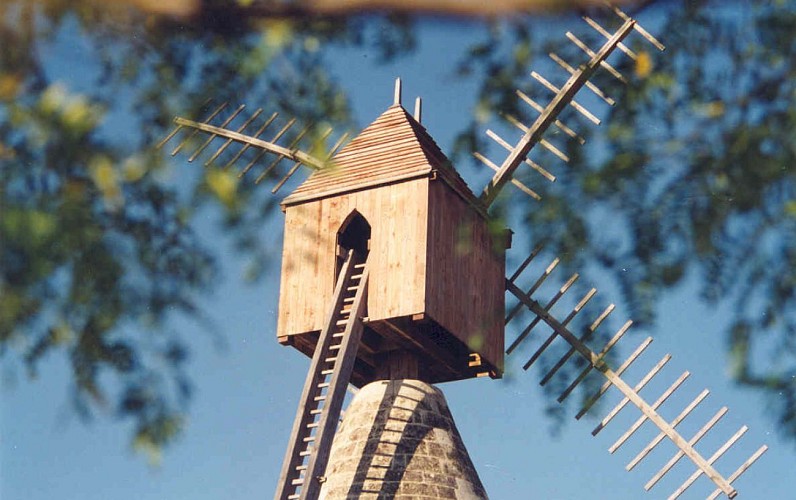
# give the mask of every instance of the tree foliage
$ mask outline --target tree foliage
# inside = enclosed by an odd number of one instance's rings
[[[208,207],[222,213],[225,233],[251,261],[254,276],[271,257],[257,233],[263,218],[273,212],[275,200],[213,167],[175,183],[161,154],[152,150],[174,115],[201,108],[207,96],[256,103],[304,120],[349,125],[347,98],[327,71],[328,48],[351,44],[370,48],[383,61],[414,49],[414,19],[401,15],[282,17],[246,11],[246,2],[203,2],[189,17],[176,19],[135,10],[125,3],[100,8],[95,2],[0,2],[0,172],[0,263],[0,355],[22,358],[32,372],[51,353],[64,353],[71,361],[76,408],[88,416],[100,405],[136,422],[135,444],[148,448],[164,445],[178,433],[191,389],[183,367],[191,343],[167,321],[176,313],[203,320],[196,301],[219,274],[215,248],[195,231],[195,217]],[[667,290],[696,275],[708,304],[734,303],[734,316],[726,336],[735,379],[770,394],[783,430],[796,437],[796,241],[794,63],[791,55],[796,49],[796,6],[793,1],[761,2],[653,2],[643,9],[657,14],[668,47],[666,56],[650,60],[639,45],[640,59],[620,67],[635,80],[603,131],[594,133],[587,146],[565,144],[573,161],[556,185],[543,188],[543,204],[510,203],[498,210],[520,210],[528,238],[550,241],[572,265],[599,266],[614,273],[636,318],[654,322],[655,303]],[[487,40],[474,40],[460,64],[460,76],[481,82],[480,104],[458,139],[460,153],[482,148],[482,119],[497,112],[524,114],[512,92],[525,86],[531,60],[550,49],[544,30],[532,30],[534,19],[521,15],[509,20],[483,20],[491,26]],[[64,63],[52,55],[66,37],[78,42],[88,61],[80,84],[63,83]],[[616,233],[600,231],[606,222],[594,213],[610,213]]]

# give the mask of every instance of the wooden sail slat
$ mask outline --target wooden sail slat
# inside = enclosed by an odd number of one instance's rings
[[[228,169],[239,160],[242,155],[251,148],[251,144],[246,144],[221,168],[225,170]],[[275,112],[260,126],[252,137],[259,138],[262,133],[273,123],[278,116],[278,113]],[[227,139],[229,140],[234,142],[234,139]],[[243,132],[240,129],[239,132]]]
[[[539,140],[539,144],[563,161],[568,163],[570,160],[569,156],[562,151],[546,139],[543,138]]]
[[[581,145],[585,144],[585,139],[579,135],[572,129],[558,119],[557,119],[552,123],[560,130],[572,138],[578,141]],[[516,90],[515,92],[523,101],[540,114],[544,111],[544,108],[528,95],[520,90]],[[594,85],[587,81],[586,85],[590,88]],[[570,74],[574,74],[574,68]]]
[[[619,378],[630,366],[646,349],[653,341],[652,337],[647,337],[619,367],[615,372],[615,380],[621,380]],[[583,417],[610,388],[613,384],[613,380],[609,378],[594,395],[590,397],[575,417],[578,420]],[[628,385],[628,393],[625,397],[629,397],[637,394]],[[569,393],[564,393],[558,399],[559,403],[563,401]],[[605,364],[603,358],[598,358],[600,363]],[[600,366],[595,366],[599,370]]]
[[[592,435],[595,436],[604,429],[617,414],[629,403],[629,399],[625,397],[614,407],[592,431]],[[633,391],[640,392],[649,382],[671,359],[671,355],[667,354],[653,368],[637,385],[633,387]]]
[[[713,464],[719,458],[739,439],[745,434],[748,428],[745,424],[707,460],[709,464]],[[669,498],[669,500],[675,500],[681,495],[702,475],[703,471],[697,469]]]
[[[596,330],[599,326],[611,313],[615,308],[615,304],[609,304],[587,330],[579,340],[584,343]],[[571,357],[576,352],[576,348],[573,345],[569,350],[551,369],[540,381],[540,385],[544,386]],[[591,365],[588,365],[590,370]]]
[[[560,262],[560,258],[555,257],[531,287],[526,291],[527,295],[532,296],[550,275]],[[524,306],[520,300],[509,313],[505,319],[504,324],[508,324]]]
[[[647,421],[647,417],[642,414],[622,436],[620,436],[608,450],[612,455],[620,447]],[[690,375],[690,372],[686,371],[674,382],[673,382],[667,390],[652,404],[652,408],[656,410],[674,393]]]
[[[597,290],[593,287],[576,305],[570,313],[565,319],[562,324],[566,326],[570,322],[574,319],[574,318],[591,299],[596,294]],[[523,370],[528,370],[532,365],[544,351],[553,341],[556,338],[557,334],[554,330],[537,350],[528,360],[523,366]]]
[[[274,167],[287,157],[285,154],[279,153],[273,161],[255,180],[255,184],[259,184],[270,172]],[[300,142],[309,131],[311,127],[308,125],[303,128],[293,139],[286,149],[289,151],[295,150]],[[291,157],[300,165],[301,161]],[[293,171],[299,167],[293,166]],[[277,186],[281,187],[281,183]],[[254,163],[253,160],[250,165]],[[273,141],[274,143],[278,138]]]
[[[595,20],[588,16],[583,16],[583,20],[591,27],[600,34],[607,39],[610,39],[611,34],[598,24]],[[618,43],[617,48],[619,49],[634,61],[637,60],[638,56],[635,52],[622,43]]]
[[[665,437],[665,433],[661,432],[650,441],[625,467],[627,471],[630,471],[654,449]],[[709,395],[709,391],[705,389],[671,422],[671,426],[675,428]]]
[[[200,145],[194,153],[190,155],[187,161],[192,162],[204,151],[217,136],[216,134],[211,134],[202,145]],[[227,126],[245,109],[245,105],[239,105],[239,107],[228,117],[219,125],[223,128]]]
[[[344,143],[346,142],[350,135],[347,131],[341,135],[329,151],[326,158],[328,162],[331,158]]]
[[[633,323],[632,320],[628,320],[615,334],[604,347],[598,355],[598,357],[602,359],[618,342],[628,330]],[[562,397],[565,398],[586,378],[593,368],[593,364],[588,364],[581,372],[571,383],[562,394]]]
[[[208,166],[214,162],[234,141],[233,139],[227,139],[204,164],[204,166]],[[263,111],[263,108],[258,108],[235,132],[241,133],[255,120],[256,120]]]
[[[602,90],[590,81],[586,82],[586,87],[590,89],[593,93],[599,97],[610,106],[614,106],[617,102],[602,91]],[[561,67],[571,74],[574,74],[576,70],[570,65],[555,53],[549,52],[549,57]]]
[[[570,160],[569,156],[567,155],[546,139],[540,138],[538,142],[542,146],[563,161],[568,163]],[[505,118],[518,129],[526,133],[531,130],[515,117],[506,113]],[[513,150],[514,148],[509,149]]]
[[[665,51],[665,46],[641,26],[637,24],[633,28],[637,32],[660,51]],[[618,16],[624,21],[627,21],[631,19],[627,14],[613,4],[608,0],[603,0],[603,3],[611,9]]]
[[[557,292],[549,302],[545,305],[544,310],[548,312],[578,279],[579,275],[577,273],[572,275],[569,279]],[[541,319],[538,315],[525,330],[520,334],[506,351],[509,355],[522,342]]]
[[[535,200],[541,200],[541,196],[521,182],[515,179],[510,180],[513,185]],[[492,170],[497,172],[499,169],[499,167],[478,152],[473,153],[474,157],[483,163]]]
[[[238,176],[240,178],[244,176],[264,155],[270,152],[268,149],[261,149],[257,155],[242,169]],[[273,136],[270,142],[274,143],[280,139],[296,122],[296,118],[292,118]],[[266,175],[280,163],[284,157],[283,156],[279,156],[274,160],[263,171]]]
[[[529,158],[526,158],[523,162],[552,182],[556,181],[556,177],[537,163]],[[488,129],[486,132],[487,136],[491,138],[502,147],[508,151],[513,149],[511,145],[492,130]],[[491,161],[488,166],[494,170],[498,168]]]
[[[188,123],[184,123],[179,120],[185,120],[178,117],[173,121],[179,126],[184,127],[188,126],[193,129],[191,133],[187,134],[183,141],[174,148],[171,153],[171,157],[177,155],[190,140],[197,135],[200,129],[191,125]],[[208,122],[220,113],[228,106],[228,102],[224,102],[215,109],[211,114],[206,117],[204,121]],[[185,121],[192,123],[198,123],[188,120]]]
[[[272,194],[276,194],[279,190],[299,168],[303,164],[297,160],[291,167],[283,177],[271,190]],[[255,184],[259,184],[266,175],[264,171],[255,181]]]
[[[294,162],[294,164],[283,177],[274,187],[272,190],[272,194],[276,194],[283,185],[291,178],[301,165],[300,161]],[[310,127],[306,127],[294,140],[290,147],[293,148],[298,144]],[[332,132],[332,128],[328,128],[319,138],[320,141],[325,141]],[[266,175],[264,171],[255,181],[257,185]],[[326,159],[329,159],[328,153]]]
[[[595,53],[582,41],[576,36],[570,32],[567,32],[565,36],[584,52],[591,57],[594,57]],[[622,74],[606,61],[604,60],[600,62],[600,66],[621,82],[627,84],[627,79]]]
[[[598,125],[602,122],[597,117],[580,104],[573,98],[569,101],[569,105],[579,112],[585,117],[591,121],[596,125]],[[536,71],[532,71],[531,76],[552,92],[556,93],[560,92],[560,89],[554,85]]]
[[[533,260],[541,251],[544,245],[537,245],[531,252],[528,256],[508,279],[513,283],[521,274]]]
[[[763,445],[745,462],[732,474],[728,477],[728,481],[731,483],[735,481],[739,477],[765,453],[768,449],[768,445]],[[707,497],[707,500],[715,500],[719,495],[723,493],[718,487],[712,494]]]
[[[681,448],[644,486],[645,490],[649,491],[665,474],[669,472],[686,453]],[[723,407],[688,441],[688,445],[692,447],[698,443],[718,422],[728,411],[727,407]],[[730,492],[724,491],[731,498],[735,497],[729,493],[735,491],[730,485]],[[710,464],[705,464],[710,468]]]
[[[183,126],[181,125],[177,125],[173,130],[156,145],[156,149],[160,149],[167,143],[178,133],[182,130]]]

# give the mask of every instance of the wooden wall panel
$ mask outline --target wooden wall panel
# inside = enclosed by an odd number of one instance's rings
[[[287,207],[286,216],[277,336],[293,335],[320,330],[333,293],[337,231],[353,209],[359,210],[371,226],[370,279],[368,302],[368,318],[375,320],[416,314],[424,311],[426,242],[428,195],[428,179],[417,179]]]
[[[427,313],[441,325],[501,370],[503,365],[503,334],[505,259],[503,250],[493,251],[493,239],[486,221],[442,182],[438,181],[430,184],[429,221],[429,236],[427,294]]]

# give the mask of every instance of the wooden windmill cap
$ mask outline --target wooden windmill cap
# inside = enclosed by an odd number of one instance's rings
[[[359,190],[425,177],[437,175],[470,204],[477,204],[478,200],[424,127],[399,104],[394,104],[334,156],[329,167],[314,172],[291,194],[281,202],[283,207]]]
[[[375,381],[360,389],[348,408],[334,441],[320,496],[324,500],[351,498],[438,499],[456,499],[479,500],[488,498],[456,427],[442,392],[432,385],[416,380]]]

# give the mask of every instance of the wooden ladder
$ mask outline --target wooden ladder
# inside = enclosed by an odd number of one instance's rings
[[[349,382],[363,330],[362,316],[365,308],[368,274],[365,259],[350,250],[340,272],[334,294],[333,305],[329,313],[327,322],[319,337],[305,383],[282,467],[275,500],[317,499],[319,494],[337,425],[339,420],[347,386]]]

